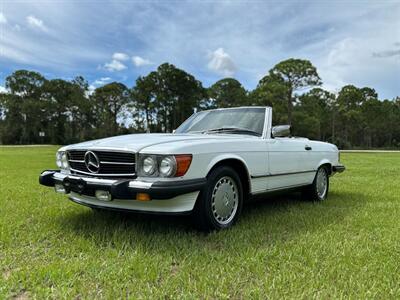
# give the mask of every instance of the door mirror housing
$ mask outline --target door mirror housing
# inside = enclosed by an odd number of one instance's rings
[[[290,125],[280,125],[272,127],[272,137],[289,137],[290,135]]]

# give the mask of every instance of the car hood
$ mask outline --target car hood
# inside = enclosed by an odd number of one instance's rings
[[[60,150],[81,149],[102,149],[106,150],[115,149],[138,152],[142,149],[147,147],[171,142],[207,140],[222,140],[243,139],[244,137],[253,138],[257,138],[252,136],[235,134],[220,134],[214,135],[204,134],[169,134],[136,134],[124,135],[101,139],[80,143],[64,147]]]

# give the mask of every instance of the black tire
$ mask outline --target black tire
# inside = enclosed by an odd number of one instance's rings
[[[327,199],[329,191],[329,172],[327,167],[325,166],[321,166],[317,171],[314,179],[312,184],[308,186],[303,190],[302,194],[304,199],[310,200],[313,201],[323,201]],[[326,182],[325,192],[321,194],[321,189],[319,192],[318,185],[321,178],[319,176],[320,173],[323,173],[323,177],[325,178]]]
[[[228,166],[219,166],[211,171],[207,177],[207,184],[200,193],[193,212],[193,217],[194,225],[199,229],[207,232],[231,227],[239,219],[243,204],[243,190],[240,178],[234,169]],[[218,188],[223,185],[229,188],[229,186],[233,189],[228,193],[232,193],[233,197],[226,196],[227,192],[225,192],[223,197],[227,197],[222,201],[227,201],[226,207],[229,205],[230,215],[225,217],[226,221],[221,217],[217,217],[217,213],[215,210],[215,199],[217,194],[223,193]],[[230,209],[230,205],[234,206]]]

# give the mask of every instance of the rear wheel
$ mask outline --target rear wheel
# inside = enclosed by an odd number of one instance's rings
[[[241,212],[243,199],[242,185],[238,174],[231,168],[227,166],[221,166],[211,171],[208,177],[206,186],[201,192],[198,199],[197,199],[194,211],[194,217],[195,225],[200,229],[208,231],[217,230],[230,227],[236,222]]]
[[[329,189],[329,175],[327,167],[323,166],[321,166],[317,171],[313,182],[310,186],[306,187],[304,191],[303,192],[304,197],[311,200],[316,201],[321,201],[326,200],[328,195]]]

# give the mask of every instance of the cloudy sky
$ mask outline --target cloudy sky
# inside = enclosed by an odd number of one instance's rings
[[[60,78],[69,79],[82,74],[93,87],[117,80],[131,87],[138,76],[145,75],[163,62],[170,62],[194,75],[207,86],[226,76],[238,78],[247,89],[253,89],[261,77],[278,62],[291,57],[309,59],[317,68],[327,90],[336,91],[345,84],[374,87],[382,98],[392,98],[400,94],[400,1],[295,1],[165,1],[161,2],[97,1],[18,1],[0,0],[0,90],[4,85],[4,78],[14,71],[21,68],[39,71],[48,78]]]

